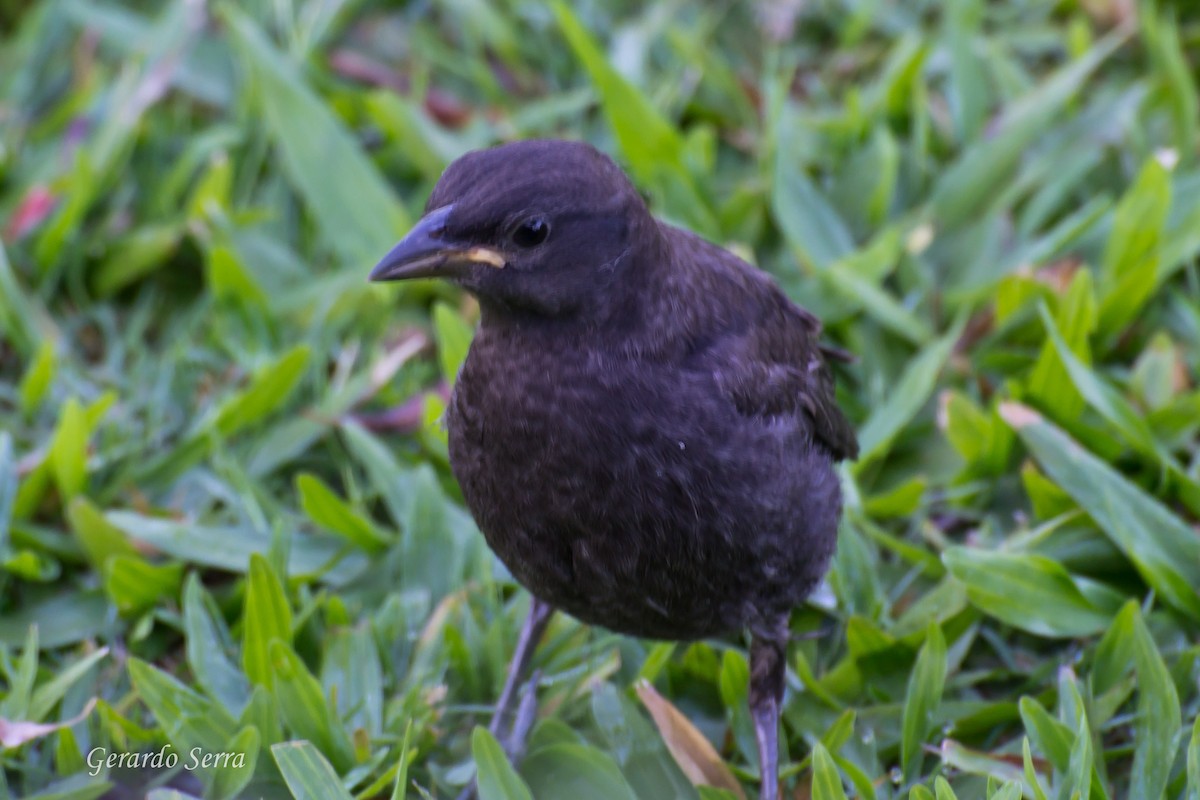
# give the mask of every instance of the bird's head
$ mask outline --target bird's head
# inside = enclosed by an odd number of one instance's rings
[[[423,217],[369,274],[372,282],[443,277],[474,293],[484,306],[508,312],[549,317],[596,314],[629,264],[635,241],[653,235],[654,223],[635,188],[610,159],[588,144],[554,140],[536,140],[513,143],[465,154],[446,169],[430,197]]]

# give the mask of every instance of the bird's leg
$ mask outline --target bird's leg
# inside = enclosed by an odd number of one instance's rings
[[[532,659],[534,651],[545,630],[554,611],[553,607],[531,595],[531,604],[529,613],[521,630],[508,670],[507,677],[488,729],[504,746],[511,759],[522,743],[513,743],[509,737],[501,737],[501,731],[509,722],[518,693]],[[535,690],[531,686],[530,693]]]
[[[541,675],[540,671],[535,671],[522,689],[513,723],[503,747],[511,762],[515,764],[519,762],[523,756],[528,735],[535,721],[537,708],[536,689]]]
[[[770,635],[754,632],[750,647],[750,663],[749,706],[754,725],[759,754],[761,781],[760,800],[778,800],[778,731],[785,680],[787,631],[786,620],[782,626],[775,626],[777,630]]]
[[[526,737],[532,724],[536,709],[536,676],[526,688],[508,736],[500,734],[513,712],[513,706],[535,650],[554,612],[554,607],[532,596],[530,610],[522,627],[508,670],[505,683],[498,700],[488,730],[501,744],[510,760],[515,762],[523,753]],[[477,784],[473,778],[459,795],[457,800],[474,800],[477,796]]]

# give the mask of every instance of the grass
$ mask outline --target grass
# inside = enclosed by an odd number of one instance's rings
[[[0,797],[97,798],[119,783],[155,797],[450,798],[478,768],[485,798],[726,798],[755,792],[756,756],[745,704],[746,653],[741,638],[677,645],[626,639],[558,617],[538,654],[541,711],[527,760],[514,772],[479,724],[497,693],[527,600],[484,547],[451,479],[439,415],[475,320],[472,303],[443,286],[368,287],[365,272],[417,216],[441,168],[461,152],[508,138],[559,136],[592,140],[625,166],[658,212],[750,257],[827,322],[827,338],[861,356],[840,377],[840,399],[860,430],[863,458],[845,467],[846,517],[829,582],[795,616],[784,724],[788,798],[1200,798],[1200,299],[1199,16],[1189,2],[816,0],[792,4],[446,2],[45,2],[0,4],[0,735]],[[97,753],[142,761],[93,767]],[[226,758],[188,772],[194,754]]]

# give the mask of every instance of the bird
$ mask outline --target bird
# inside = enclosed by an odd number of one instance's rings
[[[510,720],[537,643],[556,609],[585,623],[637,638],[684,641],[748,632],[750,671],[748,698],[759,754],[761,799],[778,797],[778,730],[784,689],[790,614],[821,581],[834,553],[843,501],[835,463],[858,455],[855,430],[837,403],[832,362],[843,352],[823,345],[818,317],[791,301],[772,277],[713,242],[654,217],[635,185],[612,159],[586,142],[543,139],[516,141],[466,153],[448,165],[433,189],[421,218],[369,273],[371,282],[435,278],[453,283],[478,299],[479,325],[453,388],[445,416],[451,468],[469,510],[490,548],[532,598],[489,729],[500,737]],[[523,731],[512,729],[503,741],[511,758],[519,756]]]

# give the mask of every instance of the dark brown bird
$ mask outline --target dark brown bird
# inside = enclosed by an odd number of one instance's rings
[[[783,690],[789,614],[821,579],[834,549],[842,499],[833,463],[857,455],[855,433],[835,403],[834,384],[814,316],[791,302],[768,276],[725,250],[653,217],[632,184],[611,160],[587,144],[559,141],[526,141],[466,154],[448,167],[433,192],[422,220],[370,273],[373,281],[436,277],[451,280],[479,298],[481,323],[455,387],[447,415],[451,463],[470,510],[492,549],[535,598],[491,726],[497,734],[506,721],[531,653],[555,607],[585,622],[637,637],[690,640],[748,629],[752,634],[750,704],[759,746],[763,798],[777,798],[777,731]],[[511,754],[521,750],[520,731],[506,741]]]

